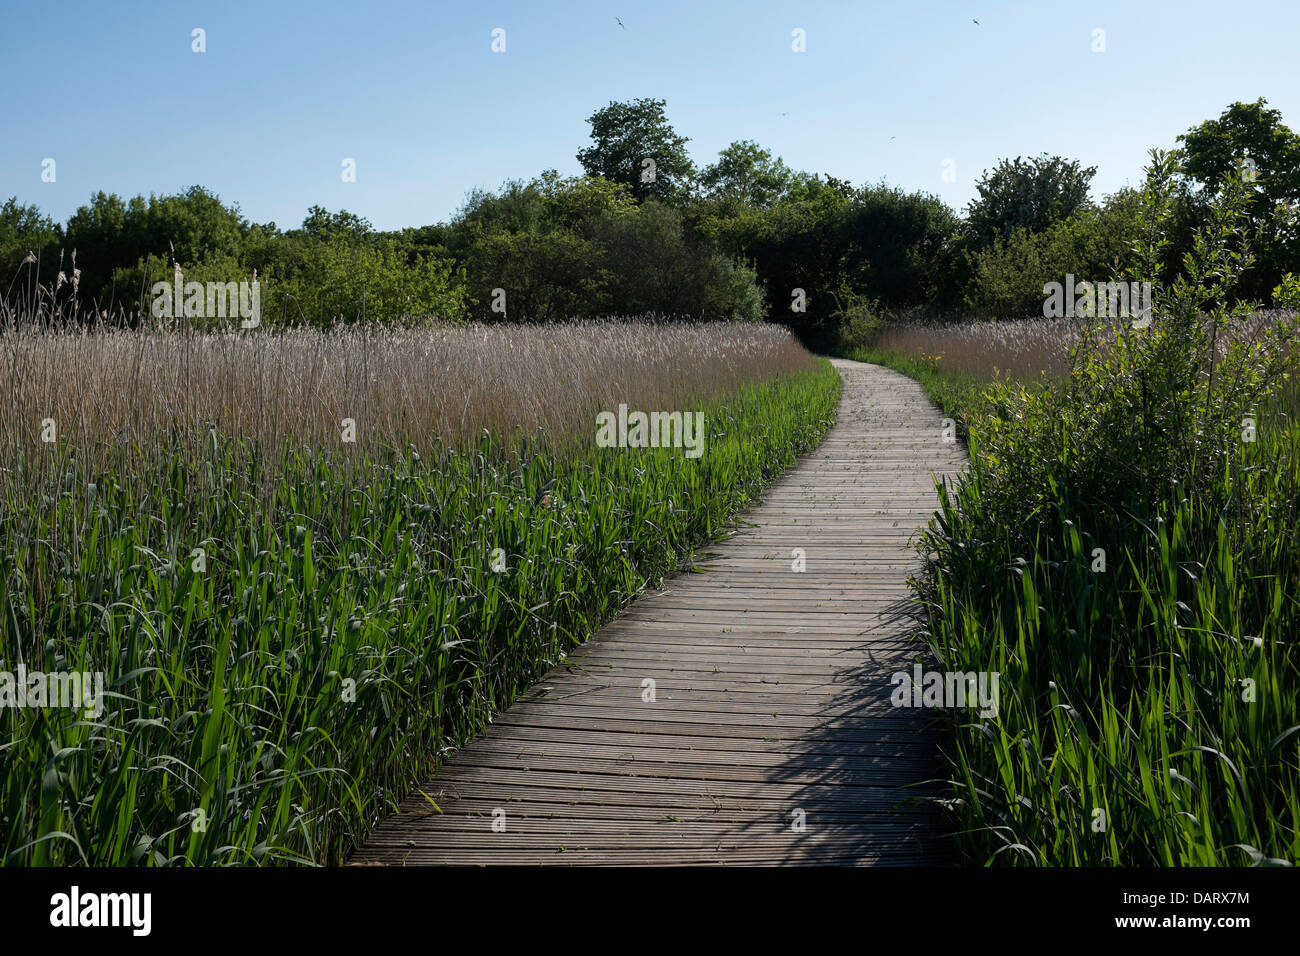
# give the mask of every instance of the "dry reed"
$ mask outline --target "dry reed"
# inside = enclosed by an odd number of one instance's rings
[[[933,360],[941,371],[963,376],[978,382],[988,382],[999,378],[1025,381],[1045,377],[1056,381],[1067,377],[1070,367],[1070,349],[1079,342],[1080,332],[1087,320],[1034,318],[1014,321],[942,323],[910,323],[886,327],[873,344],[876,349],[910,358]],[[1255,341],[1265,329],[1287,318],[1291,313],[1281,310],[1260,310],[1244,320],[1234,321],[1217,343],[1221,358],[1233,341]]]
[[[21,326],[0,330],[0,390],[8,399],[0,409],[0,455],[33,454],[52,420],[57,437],[79,449],[83,464],[94,467],[110,445],[144,447],[175,431],[200,437],[209,431],[256,440],[265,449],[291,443],[340,448],[344,418],[354,420],[357,449],[425,447],[434,441],[465,448],[487,430],[500,439],[544,435],[553,447],[592,438],[596,413],[624,402],[634,408],[671,410],[697,408],[703,399],[743,384],[813,368],[813,359],[786,329],[775,325],[723,323],[587,322],[545,327],[478,325],[413,330],[360,328],[252,333],[182,333],[113,329],[51,331]]]

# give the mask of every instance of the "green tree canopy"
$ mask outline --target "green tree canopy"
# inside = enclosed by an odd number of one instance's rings
[[[373,235],[373,227],[368,220],[346,210],[332,213],[320,206],[314,204],[309,209],[301,228],[308,237],[320,239],[342,238],[348,241],[359,241]]]
[[[698,179],[708,198],[765,208],[782,198],[794,182],[793,174],[780,157],[774,159],[769,151],[750,140],[734,142],[722,150],[717,161],[704,168]]]
[[[688,195],[694,181],[695,169],[685,149],[688,139],[677,134],[667,120],[664,100],[643,98],[627,102],[612,102],[589,116],[593,145],[579,151],[577,158],[587,173],[627,186],[638,202],[652,197],[667,201],[678,201]]]
[[[42,268],[48,273],[50,269],[56,267],[49,254],[56,245],[62,230],[34,204],[21,204],[14,195],[0,207],[0,278],[4,279],[0,287],[0,293],[4,293],[15,278],[15,274],[30,252],[47,259]]]
[[[1002,159],[992,171],[986,170],[976,187],[980,197],[969,205],[967,217],[969,229],[978,246],[989,246],[998,239],[1009,239],[1019,228],[1037,233],[1071,216],[1088,201],[1089,186],[1097,167],[1082,168],[1078,161],[1044,154],[1026,161],[1019,157],[1013,160]]]
[[[78,251],[82,290],[86,298],[95,299],[105,294],[115,268],[134,264],[153,254],[184,265],[221,258],[237,258],[251,227],[236,205],[226,207],[215,194],[197,185],[177,194],[126,199],[99,191],[88,205],[82,205],[68,221],[65,245]],[[119,290],[121,294],[134,296],[139,290]]]
[[[1280,111],[1267,108],[1265,99],[1261,98],[1252,104],[1235,102],[1215,120],[1208,120],[1176,138],[1182,143],[1181,156],[1183,171],[1205,188],[1217,193],[1229,174],[1238,171],[1248,160],[1255,168],[1255,182],[1264,198],[1272,204],[1300,198],[1300,136],[1282,124]]]
[[[1199,186],[1199,191],[1190,199],[1189,226],[1183,229],[1179,250],[1186,246],[1191,228],[1203,222],[1211,200],[1220,192],[1230,174],[1245,173],[1252,188],[1245,207],[1254,235],[1256,261],[1241,279],[1239,291],[1247,297],[1263,301],[1285,273],[1300,269],[1300,137],[1281,122],[1281,112],[1268,108],[1262,97],[1253,103],[1234,102],[1217,119],[1205,121],[1177,138],[1183,145],[1177,154],[1183,173]]]

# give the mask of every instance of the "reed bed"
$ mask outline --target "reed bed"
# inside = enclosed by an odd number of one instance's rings
[[[485,430],[507,443],[518,437],[545,438],[555,449],[591,441],[596,413],[635,399],[643,408],[676,409],[697,405],[701,398],[750,382],[810,370],[813,360],[785,328],[768,324],[605,322],[544,326],[465,325],[405,330],[347,326],[332,330],[294,329],[271,333],[211,333],[21,325],[0,328],[0,392],[9,398],[0,408],[0,433],[10,454],[20,448],[28,456],[40,448],[44,421],[53,420],[57,433],[80,445],[83,465],[95,464],[110,444],[148,446],[177,429],[251,439],[268,448],[295,442],[340,449],[343,418],[355,421],[355,451],[439,444],[463,449],[475,445]]]
[[[1068,377],[1072,366],[1071,350],[1081,344],[1081,333],[1098,325],[1094,320],[1029,318],[1017,320],[956,322],[912,322],[885,326],[862,355],[873,356],[875,361],[894,359],[931,364],[944,377],[981,385],[1007,379],[1027,383],[1040,379],[1060,381]],[[1227,322],[1217,345],[1221,359],[1234,342],[1257,341],[1264,330],[1295,318],[1293,310],[1263,309]],[[1121,323],[1111,323],[1110,329],[1122,329]]]
[[[514,697],[657,578],[680,567],[831,426],[839,392],[838,376],[779,329],[741,325],[642,325],[210,335],[11,329],[4,333],[3,478],[0,495],[0,672],[93,673],[103,677],[102,710],[44,706],[0,707],[0,862],[9,865],[219,865],[340,862],[387,810]],[[703,410],[707,439],[699,459],[676,448],[596,448],[594,413],[621,402],[640,409]],[[355,418],[357,443],[341,442],[341,418]],[[57,421],[55,441],[41,442],[40,419]]]
[[[984,383],[1000,378],[1030,380],[1043,376],[1056,379],[1068,373],[1070,348],[1077,343],[1082,324],[1074,320],[1025,319],[999,322],[917,323],[885,327],[875,341],[873,350],[915,360],[930,361],[947,375]]]

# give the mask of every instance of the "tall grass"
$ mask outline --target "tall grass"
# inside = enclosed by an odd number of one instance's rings
[[[1072,368],[1071,352],[1081,344],[1081,335],[1088,330],[1095,336],[1099,326],[1120,332],[1125,323],[1068,319],[1029,319],[1009,321],[936,322],[916,321],[882,327],[869,346],[856,350],[862,361],[884,362],[907,372],[928,373],[938,382],[966,382],[977,388],[1006,379],[1029,384],[1041,379],[1057,383],[1068,378]],[[1268,329],[1300,318],[1294,309],[1257,309],[1249,314],[1225,318],[1217,344],[1219,357],[1224,357],[1233,343],[1258,341]]]
[[[353,325],[332,330],[294,329],[271,333],[202,333],[25,323],[0,325],[0,450],[8,458],[42,451],[42,421],[52,419],[58,432],[77,444],[83,463],[101,459],[111,446],[148,448],[178,428],[203,438],[209,428],[275,448],[288,441],[350,451],[423,446],[435,440],[461,448],[474,446],[485,428],[500,440],[544,437],[552,447],[590,440],[595,414],[633,396],[647,408],[680,409],[722,389],[811,368],[812,360],[784,328],[767,324],[607,322],[544,326],[469,325],[405,330]],[[356,421],[356,443],[345,450],[341,440],[343,418]]]
[[[984,384],[1007,378],[1028,381],[1044,376],[1057,381],[1068,373],[1070,366],[1070,349],[1076,345],[1084,325],[1083,320],[1067,319],[1050,320],[1027,319],[1011,321],[953,322],[944,323],[925,321],[885,326],[871,343],[874,351],[903,358],[930,362],[946,376],[965,379]]]
[[[539,330],[472,328],[427,334],[309,333],[260,337],[10,331],[5,334],[5,471],[0,486],[0,669],[103,672],[107,692],[102,716],[54,708],[0,708],[0,849],[6,864],[221,864],[338,862],[435,763],[652,581],[677,567],[828,428],[838,399],[839,378],[777,329],[731,325],[699,327],[589,326]],[[594,409],[622,401],[638,409],[704,409],[708,440],[704,456],[690,460],[678,449],[594,448]],[[341,417],[357,419],[357,444],[340,442]],[[56,419],[57,441],[40,442],[41,418]]]

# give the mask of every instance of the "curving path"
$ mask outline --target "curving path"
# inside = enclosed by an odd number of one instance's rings
[[[442,812],[416,792],[352,857],[353,864],[908,864],[948,862],[934,811],[916,784],[940,772],[931,712],[890,706],[891,673],[909,670],[920,646],[909,638],[906,577],[916,564],[908,541],[934,510],[933,474],[953,475],[966,461],[961,445],[941,440],[941,416],[915,381],[878,366],[834,360],[845,384],[837,422],[818,449],[775,483],[733,536],[704,550],[699,573],[679,574],[645,595],[541,680],[420,788]],[[791,570],[795,548],[804,549],[805,572]]]

